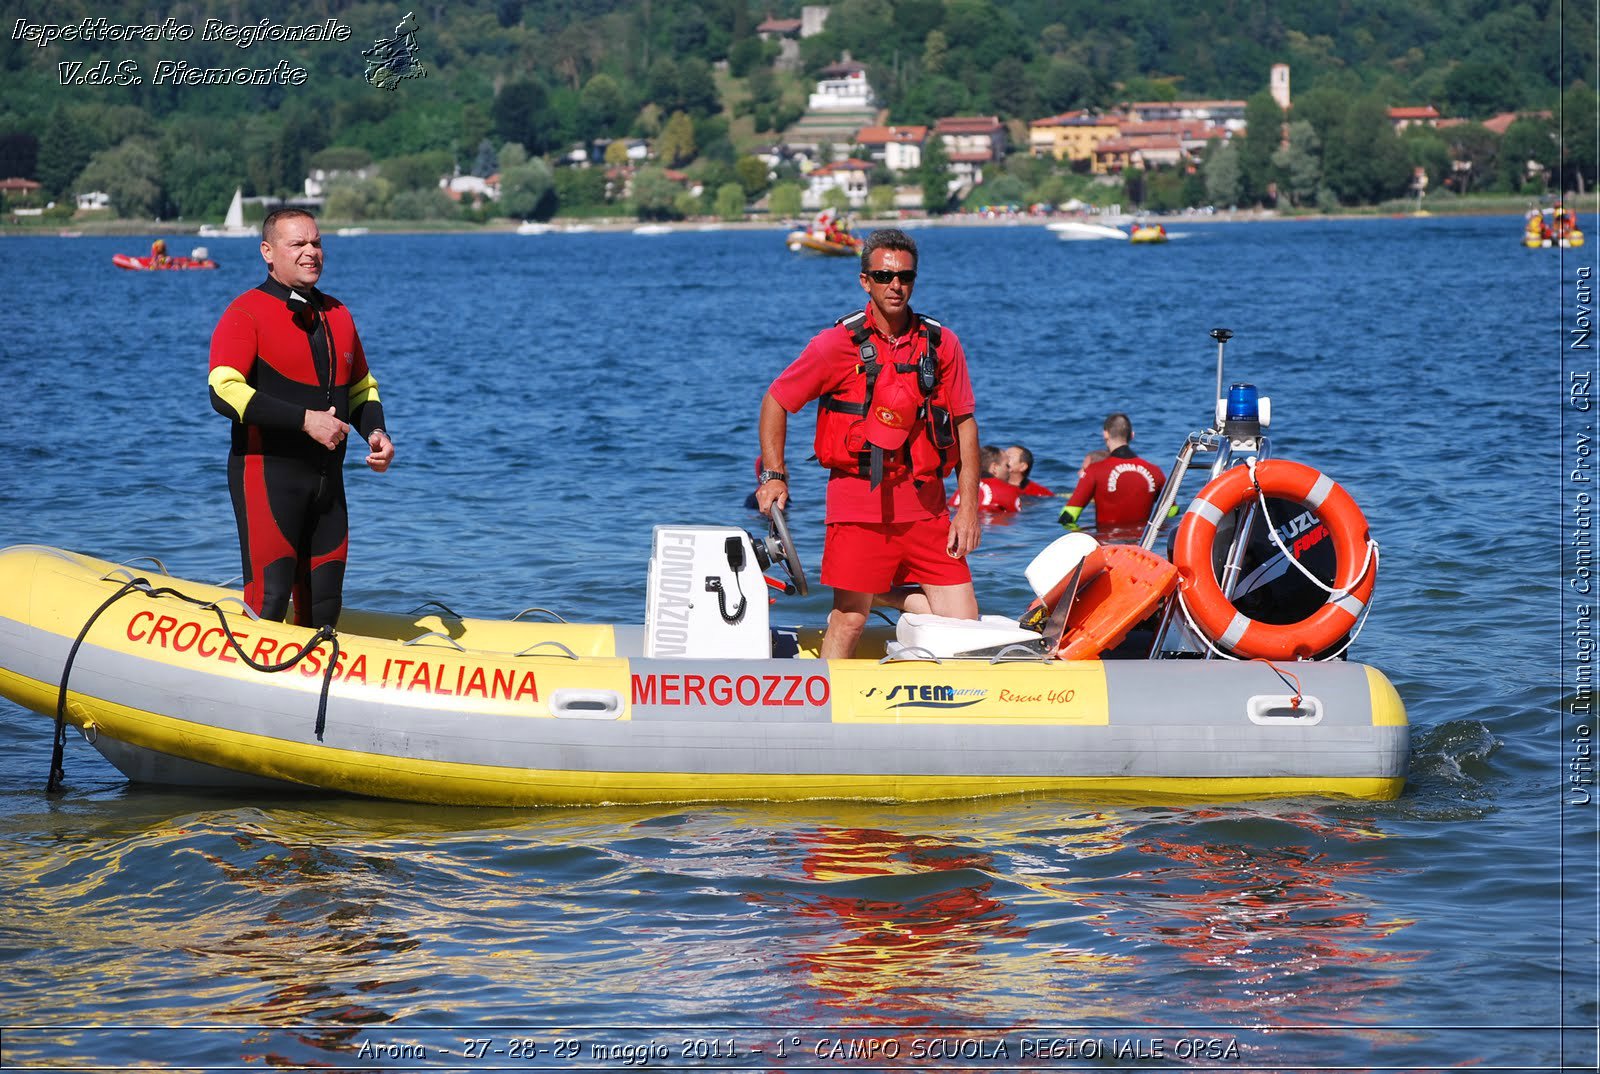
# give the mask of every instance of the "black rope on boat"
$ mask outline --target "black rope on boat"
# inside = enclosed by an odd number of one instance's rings
[[[322,741],[325,728],[327,706],[332,677],[341,651],[334,626],[328,625],[320,626],[310,640],[293,656],[275,664],[259,663],[247,655],[233,633],[221,608],[214,602],[200,600],[168,586],[147,590],[149,596],[156,597],[169,595],[202,608],[213,610],[230,645],[243,662],[255,670],[265,673],[277,673],[291,669],[325,641],[331,644],[331,657],[324,670],[314,731],[318,741]]]
[[[143,586],[148,588],[148,580],[141,578],[131,578],[119,590],[104,602],[88,619],[72,644],[62,673],[57,705],[52,756],[46,793],[59,793],[64,779],[65,717],[70,673],[77,654],[89,631],[100,616],[113,604],[129,593]]]
[[[341,651],[335,628],[329,624],[318,628],[310,640],[293,656],[274,664],[260,663],[249,656],[235,636],[222,609],[213,601],[205,601],[170,587],[151,588],[148,578],[131,578],[90,616],[71,647],[62,674],[57,706],[53,749],[47,792],[58,793],[64,779],[65,717],[69,677],[78,652],[91,627],[109,607],[131,592],[141,591],[150,597],[172,596],[201,608],[214,611],[230,646],[244,664],[262,673],[277,673],[289,670],[327,641],[331,648],[330,658],[323,672],[314,732],[319,742],[323,740],[331,682]]]

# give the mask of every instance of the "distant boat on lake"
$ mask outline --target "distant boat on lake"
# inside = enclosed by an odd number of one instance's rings
[[[257,237],[258,233],[256,228],[245,225],[243,217],[242,189],[237,186],[222,226],[202,225],[199,230],[200,237],[217,238],[234,238]]]

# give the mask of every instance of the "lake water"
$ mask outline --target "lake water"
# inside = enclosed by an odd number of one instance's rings
[[[11,1067],[470,1069],[1041,1069],[1594,1068],[1597,946],[1589,495],[1591,350],[1580,350],[1594,251],[1523,250],[1516,217],[1174,225],[1166,247],[1059,241],[1042,227],[924,228],[917,305],[958,332],[971,359],[982,441],[1031,447],[1038,480],[1066,492],[1107,411],[1128,410],[1144,454],[1168,468],[1186,433],[1207,423],[1214,386],[1214,325],[1233,329],[1227,371],[1274,398],[1274,454],[1321,468],[1353,491],[1383,548],[1375,608],[1352,654],[1393,679],[1415,725],[1408,788],[1399,801],[1118,806],[1043,798],[924,805],[768,804],[501,811],[132,788],[73,733],[64,795],[46,797],[50,723],[0,701],[0,1061]],[[861,303],[852,263],[791,256],[776,232],[685,232],[653,238],[627,234],[329,237],[326,287],[353,307],[400,452],[388,476],[352,470],[349,605],[408,609],[429,598],[487,617],[541,604],[581,620],[639,622],[651,525],[666,522],[761,526],[741,505],[750,485],[758,398],[811,334]],[[239,573],[224,474],[226,429],[205,395],[208,335],[225,303],[263,275],[251,241],[209,240],[217,273],[116,272],[112,252],[144,253],[149,241],[51,238],[6,241],[0,545],[40,541],[119,560],[156,554],[179,576],[219,582]],[[984,610],[1016,614],[1027,602],[1023,566],[1060,531],[1047,501],[988,528],[973,566]],[[821,550],[822,472],[806,464],[810,414],[790,426],[797,545],[813,572]],[[782,601],[778,621],[821,623],[827,597]]]

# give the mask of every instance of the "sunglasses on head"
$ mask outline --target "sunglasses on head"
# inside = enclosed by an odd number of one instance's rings
[[[917,274],[916,269],[898,271],[886,270],[869,270],[863,273],[876,283],[882,285],[887,285],[897,278],[905,285],[909,286],[914,284]]]

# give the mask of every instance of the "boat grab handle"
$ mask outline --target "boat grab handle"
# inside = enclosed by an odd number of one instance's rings
[[[430,631],[417,636],[404,642],[405,646],[417,645],[428,639],[440,639],[457,650],[463,652],[468,651],[459,642],[445,634],[435,631]]]
[[[1012,643],[1005,646],[991,656],[989,662],[993,664],[1009,662],[1053,662],[1054,658],[1022,643]]]
[[[554,691],[551,697],[551,712],[558,718],[598,719],[617,719],[623,714],[623,700],[615,691],[562,688]]]
[[[880,664],[905,661],[933,662],[941,665],[943,661],[926,648],[919,646],[905,646],[892,653],[886,655],[879,660]]]
[[[561,642],[553,640],[545,640],[532,644],[514,655],[518,657],[530,655],[543,655],[562,656],[574,660],[581,659],[573,650]],[[554,653],[544,654],[536,654],[532,651],[546,647],[550,647],[559,651]]]
[[[443,611],[447,617],[459,620],[465,618],[438,600],[430,600],[421,604],[414,608],[407,614],[414,615],[430,607],[435,607]]]
[[[134,565],[147,562],[154,565],[162,574],[171,577],[170,572],[161,560],[154,556],[139,556],[122,562],[121,566],[131,567]]]
[[[1251,723],[1262,726],[1315,726],[1321,722],[1324,710],[1319,698],[1307,695],[1298,698],[1299,704],[1295,705],[1297,699],[1290,695],[1253,695],[1246,701],[1246,711]]]
[[[536,606],[525,608],[510,618],[512,622],[521,620],[522,616],[534,612],[538,612],[550,617],[553,621],[561,623],[567,623],[568,621],[558,613],[546,608]]]
[[[252,620],[259,621],[260,617],[254,610],[240,598],[229,596],[201,606],[205,609],[220,609],[223,605],[230,604],[237,605],[242,613]]]
[[[125,567],[118,567],[108,572],[99,579],[105,581],[120,579],[124,580],[129,583],[134,583],[144,581]],[[148,589],[148,585],[139,588]]]

